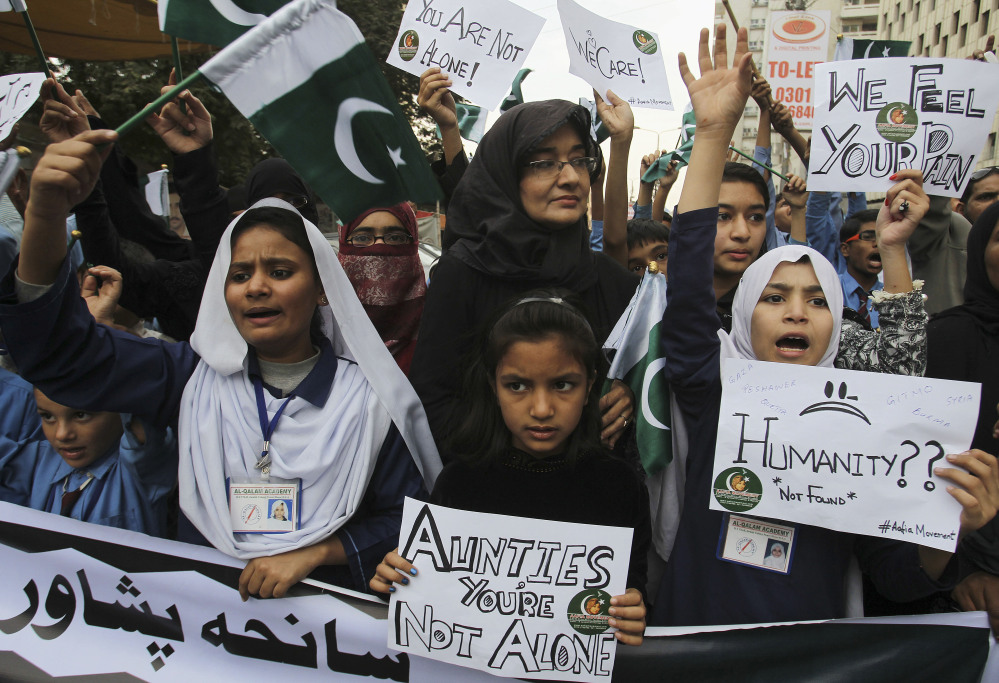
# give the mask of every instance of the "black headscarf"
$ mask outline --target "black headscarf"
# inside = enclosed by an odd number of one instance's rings
[[[529,280],[535,283],[581,291],[596,283],[594,256],[590,248],[586,216],[573,226],[555,230],[536,224],[525,212],[520,197],[520,173],[523,162],[538,143],[567,123],[576,130],[586,146],[586,155],[601,158],[600,150],[590,135],[590,114],[585,108],[561,99],[521,104],[507,111],[483,137],[449,204],[446,229],[454,243],[447,252],[478,271],[506,280]]]
[[[965,304],[945,310],[932,318],[929,327],[927,376],[939,378],[978,382],[982,384],[979,417],[972,446],[995,454],[999,449],[999,442],[992,438],[992,428],[996,419],[996,406],[999,401],[999,292],[988,279],[985,263],[985,249],[999,221],[999,203],[995,203],[981,214],[968,235],[967,248],[967,278],[964,290]]]
[[[278,192],[296,196],[303,196],[308,199],[308,203],[298,209],[302,216],[315,225],[319,225],[318,214],[313,193],[293,168],[285,159],[272,158],[263,160],[254,166],[251,170],[245,182],[247,206],[251,206],[261,199],[274,196]]]

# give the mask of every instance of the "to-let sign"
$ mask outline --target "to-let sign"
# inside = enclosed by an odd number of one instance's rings
[[[771,86],[774,99],[787,107],[799,129],[811,129],[814,113],[813,89],[814,65],[826,61],[828,49],[830,16],[830,11],[809,12],[772,12],[770,18],[767,63],[764,71]]]

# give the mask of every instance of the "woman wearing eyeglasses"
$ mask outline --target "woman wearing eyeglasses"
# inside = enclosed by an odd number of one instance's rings
[[[606,338],[636,290],[637,279],[609,257],[590,250],[587,217],[590,184],[600,166],[601,152],[590,134],[590,114],[584,107],[560,100],[524,103],[507,111],[483,137],[449,204],[447,228],[453,243],[437,265],[429,290],[409,377],[422,399],[438,444],[446,436],[453,398],[458,392],[461,356],[469,349],[476,329],[504,302],[534,288],[561,288],[574,292],[598,340]],[[601,400],[605,442],[614,443],[633,414],[633,398],[617,388]],[[626,149],[633,131],[633,118],[628,104],[615,98],[612,104],[600,102],[600,114],[612,131],[612,150]]]
[[[418,251],[418,230],[415,212],[407,202],[395,206],[369,209],[339,229],[340,244],[338,257],[366,313],[403,372],[408,374],[413,356],[426,295],[425,277]]]

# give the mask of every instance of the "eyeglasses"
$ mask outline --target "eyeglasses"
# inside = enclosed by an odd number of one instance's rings
[[[857,240],[867,242],[877,242],[877,235],[875,230],[865,230],[845,240],[844,244]]]
[[[524,166],[530,169],[535,178],[553,178],[559,175],[567,164],[571,166],[577,173],[589,175],[595,171],[599,162],[596,157],[580,157],[566,161],[562,161],[546,159],[533,161],[525,163]]]
[[[374,235],[370,233],[360,233],[346,237],[346,242],[352,246],[363,248],[373,246],[379,239],[385,244],[391,246],[401,246],[409,244],[413,242],[413,237],[407,233],[399,232],[390,232],[383,235]]]

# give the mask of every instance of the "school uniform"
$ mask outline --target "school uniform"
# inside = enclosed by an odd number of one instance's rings
[[[676,215],[671,232],[669,279],[670,303],[664,314],[662,347],[673,394],[689,438],[683,508],[675,541],[650,618],[650,625],[708,625],[843,618],[846,594],[844,578],[854,555],[884,595],[899,601],[915,599],[947,587],[954,580],[951,572],[934,582],[919,567],[917,546],[778,520],[761,520],[795,528],[794,542],[785,554],[789,569],[786,574],[719,559],[719,540],[729,521],[729,515],[708,509],[721,394],[720,361],[722,350],[712,284],[712,267],[717,209],[713,207]],[[841,296],[827,294],[831,311],[841,310]],[[822,288],[839,287],[831,267]],[[737,313],[733,321],[733,338],[744,324]],[[863,360],[869,357],[851,347],[848,357]],[[834,325],[834,340],[840,337],[839,323]],[[738,292],[734,309],[741,309]],[[759,296],[743,291],[742,296]]]

